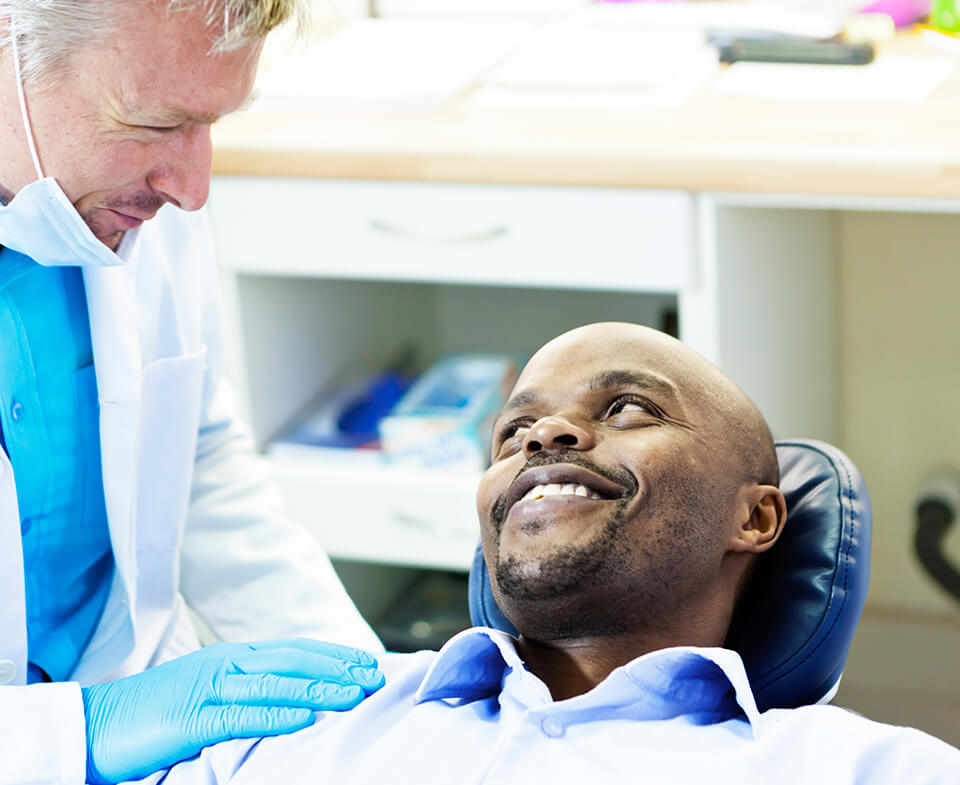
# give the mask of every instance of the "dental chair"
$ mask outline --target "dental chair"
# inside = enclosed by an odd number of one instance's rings
[[[872,510],[862,476],[846,455],[826,443],[804,440],[778,441],[776,447],[781,470],[781,488],[787,504],[787,521],[779,542],[760,561],[745,594],[737,605],[725,645],[741,655],[760,711],[829,702],[836,692],[868,589]],[[472,623],[518,634],[494,601],[484,557],[478,546],[469,578],[469,603]]]

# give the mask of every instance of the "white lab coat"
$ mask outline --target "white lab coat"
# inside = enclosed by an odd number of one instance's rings
[[[142,228],[125,266],[84,268],[100,406],[102,469],[108,521],[116,568],[103,616],[72,678],[81,685],[126,676],[200,646],[185,609],[184,598],[217,635],[227,640],[250,640],[303,635],[377,649],[379,642],[357,612],[313,537],[283,516],[281,501],[253,450],[250,435],[234,418],[230,389],[221,378],[222,355],[213,242],[203,214],[186,214],[168,206]],[[10,463],[0,449],[0,685],[0,768],[0,785],[83,782],[85,761],[84,721],[78,683],[24,686],[28,664],[21,537],[14,478]]]

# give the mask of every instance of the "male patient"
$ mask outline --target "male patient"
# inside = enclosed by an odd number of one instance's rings
[[[679,341],[652,330],[629,324],[599,324],[576,329],[547,344],[530,360],[494,428],[492,465],[481,482],[477,498],[484,552],[498,604],[520,632],[520,639],[480,627],[459,634],[438,652],[381,656],[387,686],[347,714],[321,713],[313,726],[291,736],[221,744],[149,781],[179,783],[524,783],[639,782],[706,785],[733,784],[960,783],[960,751],[918,731],[873,723],[839,708],[818,706],[758,713],[740,658],[722,647],[737,597],[750,590],[748,579],[758,557],[774,545],[787,518],[770,431],[756,407],[721,372]]]

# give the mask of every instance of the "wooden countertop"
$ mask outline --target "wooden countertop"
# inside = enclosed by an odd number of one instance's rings
[[[845,195],[879,197],[950,199],[960,197],[960,68],[924,103],[759,100],[716,96],[706,84],[682,105],[629,111],[617,109],[583,111],[482,105],[471,92],[436,111],[252,110],[225,119],[214,128],[214,174],[416,181],[574,185],[678,189],[721,192]],[[924,51],[915,35],[899,37],[885,48],[888,53],[937,54]]]

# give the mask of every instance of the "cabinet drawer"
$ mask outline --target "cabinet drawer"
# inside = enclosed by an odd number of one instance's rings
[[[693,198],[685,192],[659,192],[618,189],[406,183],[217,177],[212,183],[211,211],[222,264],[236,271],[272,275],[587,289],[674,292],[691,286],[694,273]]]
[[[289,514],[313,533],[331,557],[363,561],[465,571],[469,569],[480,536],[474,497],[480,476],[399,469],[382,465],[351,466],[349,460],[340,465],[310,460],[306,455],[297,458],[272,456],[268,459],[276,482],[284,496]]]

